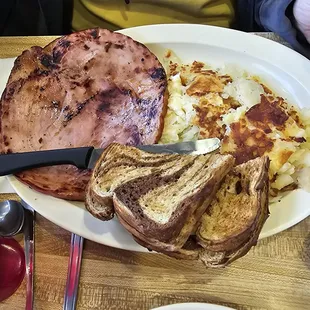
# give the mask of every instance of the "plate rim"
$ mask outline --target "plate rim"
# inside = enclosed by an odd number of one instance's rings
[[[260,43],[276,51],[280,51],[291,57],[285,57],[290,61],[287,63],[297,62],[298,66],[294,66],[293,71],[291,66],[289,72],[297,81],[301,78],[304,83],[303,75],[307,70],[296,71],[297,67],[310,67],[310,63],[307,58],[288,47],[279,43],[263,37],[258,36],[252,33],[246,33],[241,31],[214,26],[191,24],[160,24],[156,25],[151,25],[141,26],[119,30],[118,32],[131,37],[135,40],[139,40],[142,44],[187,43],[209,45],[227,49],[226,43],[220,42],[221,38],[231,34],[243,39],[246,38],[247,44],[239,46],[233,46],[232,50],[245,53],[260,60],[267,61],[259,52],[259,49],[255,48]],[[85,234],[77,226],[72,229],[72,225],[66,225],[58,221],[54,221],[50,213],[41,211],[41,207],[39,214],[41,214],[49,220],[59,226],[67,230],[85,237],[90,240],[109,246],[126,250],[126,248],[101,240],[92,238],[91,233],[84,230]],[[310,215],[310,209],[309,209],[292,222],[287,222],[264,234],[260,239],[265,238],[285,230],[295,225]],[[193,38],[187,35],[170,37],[163,40],[161,34],[165,28],[165,37],[169,36],[169,32],[174,32],[181,33],[180,28],[190,33],[194,31],[196,35],[200,35],[200,40],[193,40]],[[20,196],[28,203],[27,198],[20,195],[20,191],[14,180],[19,183],[25,185],[13,176],[9,176],[8,179],[11,185]],[[201,32],[202,33],[214,32],[215,41],[207,42],[202,39]],[[146,248],[138,247],[131,251],[147,252]],[[147,34],[147,40],[140,40],[138,36],[143,36]],[[270,57],[267,62],[272,63],[273,57]],[[148,33],[153,31],[151,37]],[[280,63],[277,60],[276,65]],[[265,49],[269,52],[269,48]],[[35,193],[37,191],[31,190]],[[309,94],[310,96],[310,87]]]
[[[198,306],[200,308],[197,310],[202,310],[203,308],[208,307],[206,310],[230,310],[234,310],[234,308],[229,307],[218,304],[209,303],[193,302],[189,302],[187,303],[176,303],[165,305],[158,307],[150,309],[153,310],[178,310],[178,307],[185,307],[184,309],[186,310],[190,310],[189,309],[193,310],[197,309]]]

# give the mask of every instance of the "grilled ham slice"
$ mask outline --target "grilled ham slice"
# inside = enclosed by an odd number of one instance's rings
[[[134,145],[156,143],[162,133],[163,121],[166,110],[166,74],[158,59],[143,45],[124,35],[101,29],[90,29],[59,38],[43,48],[35,47],[23,52],[16,60],[1,100],[1,149],[3,153],[10,153],[86,146],[105,147],[112,142]],[[90,177],[91,171],[82,171],[68,165],[35,169],[18,174],[18,178],[39,191],[61,198],[75,200],[84,200],[85,187]]]

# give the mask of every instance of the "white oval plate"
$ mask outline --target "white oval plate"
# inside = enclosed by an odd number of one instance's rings
[[[153,310],[235,310],[232,308],[230,308],[223,306],[213,304],[205,303],[183,303],[181,304],[173,304],[160,307],[152,309]]]
[[[161,59],[166,49],[170,48],[185,62],[199,60],[217,66],[230,63],[235,64],[251,73],[259,76],[275,90],[278,94],[301,107],[310,106],[310,61],[285,46],[254,35],[227,29],[209,26],[193,25],[159,25],[139,27],[120,31],[145,44]],[[56,224],[70,231],[93,241],[113,247],[136,251],[148,251],[137,244],[115,219],[108,222],[103,222],[91,216],[83,207],[83,203],[66,201],[42,194],[32,190],[27,186],[21,183],[14,177],[10,175],[9,180],[17,193],[40,214]],[[280,202],[270,205],[271,214],[261,233],[260,238],[272,235],[291,227],[305,218],[310,214],[310,194],[302,190],[297,190],[289,194]],[[0,63],[0,87],[4,87],[12,65],[12,59],[2,59]]]

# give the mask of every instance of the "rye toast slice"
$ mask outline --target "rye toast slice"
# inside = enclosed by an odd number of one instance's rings
[[[103,220],[110,220],[116,211],[118,218],[129,231],[138,238],[157,245],[164,250],[172,250],[181,249],[191,233],[195,230],[197,223],[211,201],[225,176],[233,168],[234,160],[231,155],[221,155],[217,154],[192,156],[188,155],[154,154],[145,152],[133,147],[116,144],[112,144],[102,155],[97,163],[87,190],[86,207],[91,214]]]
[[[208,240],[199,241],[204,247],[196,242],[199,237],[191,236],[189,238],[181,249],[173,251],[166,251],[156,245],[135,237],[136,242],[150,250],[153,250],[178,259],[195,260],[200,259],[207,267],[214,268],[223,267],[229,264],[233,261],[245,255],[256,243],[262,228],[268,216],[269,212],[268,208],[269,186],[268,172],[269,162],[268,158],[259,158],[236,167],[226,176],[225,180],[204,216],[207,216],[198,228],[197,234],[208,227],[212,233]],[[238,211],[231,213],[231,209],[227,209],[228,213],[222,212],[215,212],[213,208],[218,208],[219,204],[223,207],[228,206]],[[221,226],[222,221],[227,221],[227,225],[224,232]],[[213,223],[215,225],[209,227],[207,223],[212,223],[212,220],[216,221],[220,224]],[[247,198],[240,199],[238,195],[246,195]],[[241,184],[236,185],[239,180]],[[239,233],[236,233],[237,226]],[[206,227],[201,227],[202,223]],[[252,216],[248,216],[252,212]]]
[[[269,160],[267,157],[262,157],[251,160],[234,168],[226,177],[209,208],[202,217],[201,221],[196,233],[197,241],[204,249],[199,255],[200,259],[209,267],[224,266],[237,258],[246,254],[252,246],[256,244],[262,228],[269,214],[269,180],[268,176]]]
[[[140,174],[145,176],[149,175],[159,167],[171,168],[173,166],[178,155],[152,154],[141,151],[135,147],[121,145],[113,142],[103,153],[97,162],[92,174],[90,181],[88,184],[86,192],[85,205],[88,211],[94,216],[102,220],[109,220],[113,218],[114,214],[113,196],[114,190],[118,185],[136,178]],[[186,163],[185,158],[183,163]]]
[[[163,169],[146,176],[140,176],[119,186],[114,189],[113,201],[115,210],[120,221],[127,229],[130,233],[142,241],[152,245],[164,251],[173,251],[180,250],[195,229],[202,215],[208,207],[226,174],[230,171],[234,163],[234,159],[230,156],[223,157],[223,155],[212,154],[214,155],[203,155],[195,156],[185,155],[180,155],[174,165],[171,169]],[[184,165],[184,156],[188,159]],[[181,165],[178,163],[182,158]]]

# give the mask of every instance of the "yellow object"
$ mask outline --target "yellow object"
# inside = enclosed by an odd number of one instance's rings
[[[139,0],[130,0],[128,5],[124,0],[74,0],[73,29],[78,30],[95,27],[97,26],[113,30],[137,26],[155,24],[180,23],[185,23],[206,24],[225,27],[229,27],[234,18],[233,0]]]

